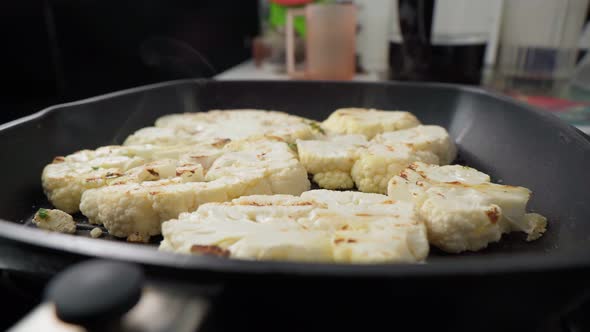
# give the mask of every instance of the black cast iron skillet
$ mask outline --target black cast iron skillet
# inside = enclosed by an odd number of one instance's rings
[[[137,88],[49,108],[30,116],[0,126],[0,220],[0,233],[4,250],[2,265],[52,274],[85,257],[99,257],[138,263],[154,274],[166,278],[222,282],[250,281],[254,286],[266,279],[266,287],[278,279],[385,281],[391,290],[391,280],[404,280],[404,290],[396,289],[399,295],[412,291],[422,293],[445,292],[433,283],[421,283],[420,280],[435,280],[446,287],[462,280],[479,280],[478,288],[470,281],[456,286],[467,292],[486,290],[488,297],[498,293],[490,288],[502,285],[526,294],[535,302],[537,292],[549,293],[543,283],[553,276],[571,288],[554,293],[570,300],[585,295],[590,283],[585,276],[590,266],[590,143],[583,134],[553,116],[505,97],[474,88],[440,84],[233,81],[184,80]],[[540,240],[528,243],[518,234],[507,236],[500,242],[481,252],[461,255],[447,255],[434,250],[426,264],[413,265],[401,264],[352,265],[275,262],[253,262],[219,258],[176,255],[156,251],[156,247],[45,232],[25,225],[37,208],[47,205],[40,184],[41,169],[55,156],[68,154],[80,149],[120,143],[135,130],[152,124],[160,116],[171,113],[204,111],[212,109],[253,108],[279,110],[306,117],[323,120],[336,108],[351,106],[409,110],[425,124],[437,124],[446,127],[459,145],[459,162],[476,168],[491,175],[494,181],[528,187],[535,193],[528,208],[547,216],[550,228]]]

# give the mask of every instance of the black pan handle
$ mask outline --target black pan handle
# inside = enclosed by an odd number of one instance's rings
[[[91,260],[76,265],[59,274],[51,280],[46,289],[45,300],[54,303],[56,316],[64,322],[83,326],[90,330],[98,330],[105,325],[118,320],[139,302],[144,284],[144,278],[143,271],[137,265],[103,260]]]
[[[15,332],[45,330],[49,328],[46,324],[53,323],[54,330],[73,331],[147,331],[151,332],[172,331],[196,331],[208,312],[210,297],[194,286],[146,280],[142,270],[138,265],[120,262],[101,260],[89,260],[66,269],[51,280],[46,289],[45,301],[10,330]],[[211,293],[210,287],[207,293]]]

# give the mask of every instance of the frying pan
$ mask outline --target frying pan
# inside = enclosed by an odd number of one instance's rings
[[[1,264],[12,269],[53,274],[89,256],[138,263],[154,278],[189,281],[193,283],[234,285],[244,297],[284,291],[286,279],[291,283],[290,297],[322,288],[326,295],[334,285],[345,285],[353,279],[355,286],[374,290],[359,293],[410,299],[423,303],[428,299],[438,298],[437,312],[449,304],[475,312],[471,303],[481,297],[488,304],[503,303],[493,310],[500,315],[505,312],[513,316],[524,315],[523,306],[537,311],[521,321],[522,325],[557,311],[564,311],[587,296],[590,284],[590,142],[585,135],[551,115],[508,98],[475,88],[445,84],[325,82],[299,82],[182,80],[137,88],[49,108],[27,117],[0,126],[0,184],[0,243],[4,251]],[[319,120],[325,119],[336,108],[353,106],[412,111],[423,123],[440,125],[448,129],[459,147],[459,162],[490,174],[493,181],[530,188],[534,193],[528,208],[547,216],[549,223],[548,232],[538,241],[526,242],[520,234],[505,236],[502,241],[480,252],[450,256],[433,249],[426,265],[396,264],[356,265],[279,262],[256,262],[210,257],[177,255],[156,251],[156,246],[129,244],[124,242],[44,232],[28,226],[31,217],[38,207],[49,206],[41,190],[40,177],[42,169],[54,156],[68,154],[81,149],[121,143],[127,135],[142,127],[149,126],[163,114],[237,108],[275,109]],[[484,317],[476,313],[472,320]],[[83,228],[79,235],[89,233]]]

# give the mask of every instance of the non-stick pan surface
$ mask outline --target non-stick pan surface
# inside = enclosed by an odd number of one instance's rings
[[[143,87],[49,108],[31,116],[0,126],[0,220],[0,237],[31,252],[64,253],[69,257],[97,256],[136,262],[147,266],[204,272],[221,276],[254,275],[380,277],[457,275],[590,268],[590,143],[583,134],[553,116],[501,96],[473,88],[439,84],[304,82],[228,81],[184,80]],[[459,162],[474,167],[492,175],[494,181],[528,187],[535,193],[529,208],[548,217],[549,230],[540,240],[528,243],[519,235],[512,235],[478,253],[455,255],[446,255],[433,250],[427,264],[413,265],[378,264],[369,266],[273,262],[252,262],[218,258],[177,255],[158,252],[155,246],[135,245],[122,242],[44,232],[24,225],[37,208],[47,204],[41,188],[40,177],[42,169],[54,156],[68,154],[81,149],[121,143],[127,135],[142,127],[149,126],[160,116],[171,113],[205,111],[213,109],[249,108],[272,109],[321,120],[337,108],[350,106],[408,110],[416,114],[423,123],[447,127],[459,146]]]

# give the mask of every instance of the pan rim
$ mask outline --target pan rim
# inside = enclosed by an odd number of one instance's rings
[[[158,251],[150,247],[100,240],[49,232],[26,227],[18,222],[0,219],[0,237],[38,247],[56,250],[84,256],[107,258],[126,261],[147,265],[184,270],[199,270],[218,273],[253,274],[257,275],[274,274],[289,274],[301,276],[360,277],[398,277],[448,275],[473,275],[558,270],[573,268],[590,268],[590,255],[585,254],[584,248],[545,255],[538,253],[520,253],[516,256],[506,253],[486,259],[479,257],[465,258],[454,260],[450,259],[440,263],[414,264],[377,264],[371,265],[257,261],[252,261],[173,254]],[[350,82],[314,81],[313,84],[348,85],[388,85],[429,87],[465,91],[499,99],[507,103],[514,104],[525,111],[533,113],[559,130],[586,151],[590,152],[590,140],[576,128],[560,120],[554,115],[505,95],[475,87],[444,83],[384,82]],[[204,79],[184,79],[147,85],[109,93],[77,101],[55,105],[32,114],[0,125],[0,132],[37,120],[54,111],[61,111],[68,107],[90,103],[111,98],[175,85],[194,84],[198,85],[215,84],[225,85],[250,83],[281,84],[306,84],[311,83],[306,81],[293,81],[245,80],[219,81]]]
[[[38,248],[54,250],[88,258],[99,258],[122,261],[148,266],[185,271],[197,271],[223,274],[260,276],[267,275],[289,275],[305,277],[380,278],[490,275],[497,274],[541,272],[582,269],[590,268],[590,257],[583,248],[546,255],[535,253],[502,254],[484,259],[480,256],[464,257],[457,259],[450,257],[443,262],[416,264],[385,263],[369,264],[317,263],[279,261],[253,261],[206,256],[185,255],[159,251],[156,247],[119,242],[95,239],[31,228],[2,219],[0,219],[0,236],[19,243]]]

